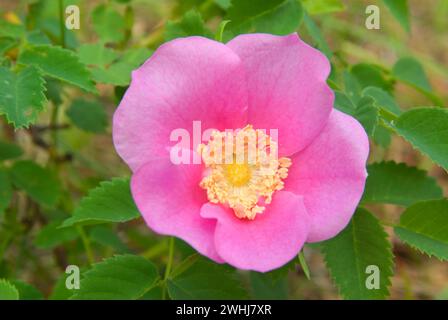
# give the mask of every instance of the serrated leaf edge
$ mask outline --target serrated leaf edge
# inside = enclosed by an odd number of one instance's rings
[[[392,249],[392,245],[389,240],[388,242],[389,236],[384,230],[383,226],[380,221],[380,220],[376,218],[373,214],[366,210],[365,211],[376,219],[382,230],[381,234],[384,238],[383,239],[387,242],[388,246],[388,254],[386,259],[389,263],[389,267],[387,269],[389,272],[389,277],[386,278],[385,282],[385,289],[388,297],[390,294],[389,288],[392,284],[390,279],[393,275],[394,263],[394,255]],[[333,282],[338,289],[338,293],[345,299],[349,299],[341,290],[331,269],[332,268],[327,268]],[[328,265],[328,261],[325,252],[325,247],[321,247],[324,259],[326,265]],[[356,268],[359,269],[359,267]]]

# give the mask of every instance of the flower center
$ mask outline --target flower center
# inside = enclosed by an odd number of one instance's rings
[[[249,125],[235,132],[229,132],[213,131],[208,143],[199,145],[198,150],[207,169],[205,177],[200,181],[200,186],[207,191],[207,197],[210,202],[223,204],[233,209],[235,214],[239,218],[246,218],[252,220],[266,209],[265,205],[271,203],[274,192],[284,188],[284,180],[287,176],[291,161],[288,157],[278,158],[278,147],[276,142],[262,130],[256,129]]]
[[[229,164],[225,165],[225,173],[226,177],[230,184],[231,184],[236,187],[240,187],[247,184],[250,181],[251,177],[251,170],[248,164],[244,164],[232,163],[233,164]]]

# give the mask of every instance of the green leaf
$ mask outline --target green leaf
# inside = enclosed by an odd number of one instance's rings
[[[31,285],[22,281],[18,280],[14,280],[10,281],[12,285],[14,285],[18,291],[20,299],[21,300],[41,300],[44,298],[42,293],[34,287]]]
[[[314,40],[316,48],[323,52],[326,56],[330,60],[333,54],[328,44],[320,30],[320,29],[313,20],[309,16],[306,12],[304,12],[304,16],[303,18],[305,27],[311,38]]]
[[[4,54],[13,48],[16,47],[19,43],[18,41],[8,37],[0,37],[0,56]]]
[[[401,25],[407,32],[410,32],[410,26],[409,13],[408,4],[407,0],[383,0],[384,3],[391,13],[397,20]]]
[[[175,38],[193,36],[202,36],[212,38],[212,33],[205,27],[204,22],[200,14],[196,10],[191,10],[186,13],[179,22],[168,21],[166,24],[165,33],[165,38],[167,41],[175,39]]]
[[[386,91],[390,91],[392,87],[391,81],[384,76],[382,69],[375,65],[363,63],[360,63],[353,66],[350,71],[356,78],[361,86],[361,88],[365,88],[371,86],[377,87],[382,89]]]
[[[253,19],[253,24],[257,32],[264,33],[270,33],[278,35],[287,35],[291,33],[296,31],[300,25],[303,19],[303,9],[300,2],[297,0],[287,0],[281,5],[272,10],[269,11],[260,16]]]
[[[224,10],[228,10],[230,8],[231,4],[231,0],[214,0],[214,1],[218,6]]]
[[[389,146],[391,142],[391,134],[389,130],[381,126],[377,126],[375,129],[373,136],[374,142],[384,148],[390,147]]]
[[[32,30],[34,31],[30,31],[27,35],[27,42],[34,45],[51,45],[51,41],[47,35],[43,32],[40,30]]]
[[[393,67],[392,73],[397,79],[425,92],[431,92],[432,90],[431,86],[424,70],[421,64],[415,59],[411,57],[405,57],[398,60]]]
[[[89,101],[82,99],[75,99],[67,111],[67,115],[74,124],[79,128],[85,131],[89,132],[98,133],[104,133],[108,123],[107,115],[103,107],[99,102],[95,101]]]
[[[149,58],[152,53],[152,51],[145,48],[136,48],[127,51],[120,59],[112,64],[106,68],[95,68],[91,71],[96,82],[115,85],[120,86],[125,86],[129,85],[131,78],[131,72],[139,67],[143,62]]]
[[[0,141],[0,161],[2,161],[16,158],[21,156],[23,153],[22,149],[18,146],[16,144],[5,142]]]
[[[435,256],[442,260],[448,260],[448,234],[445,229],[448,225],[448,199],[436,200],[420,202],[415,204],[404,211],[400,218],[400,222],[398,226],[394,228],[396,234],[402,241],[415,248],[431,256]]]
[[[57,80],[51,78],[47,78],[47,90],[46,95],[47,99],[53,103],[55,105],[61,105],[63,101],[62,99],[62,95],[63,91],[62,86],[63,83]]]
[[[56,204],[61,194],[61,186],[57,178],[53,172],[48,169],[42,167],[31,161],[17,161],[11,169],[11,176],[13,184],[18,188],[24,190],[29,196],[40,204],[51,207]]]
[[[412,109],[403,113],[393,124],[393,126],[397,133],[407,140],[415,147],[445,169],[448,170],[448,109],[433,107],[422,107]]]
[[[352,115],[356,110],[356,106],[348,96],[344,93],[340,91],[335,91],[335,107],[339,110],[345,113]]]
[[[115,178],[110,181],[102,182],[100,186],[90,191],[87,197],[83,198],[74,212],[73,216],[64,221],[63,227],[71,226],[77,224],[94,224],[110,222],[125,222],[139,217],[140,215],[138,210],[134,203],[130,190],[129,182],[129,178]]]
[[[125,52],[120,60],[126,63],[134,69],[138,67],[144,63],[150,57],[153,52],[153,51],[143,47],[141,48],[134,48],[130,49]]]
[[[410,167],[403,163],[397,163],[390,161],[371,164],[367,167],[368,175],[365,189],[362,201],[366,202],[395,204],[399,205],[408,206],[416,202],[433,199],[440,199],[443,195],[442,189],[437,184],[435,179],[428,176],[426,172],[418,169],[414,167]]]
[[[375,101],[376,105],[380,108],[386,109],[389,112],[393,113],[394,115],[398,115],[402,112],[400,108],[393,98],[389,93],[384,90],[380,88],[369,86],[363,90],[363,95],[372,97]]]
[[[112,49],[107,47],[100,43],[96,43],[92,44],[87,44],[81,45],[78,49],[78,53],[80,62],[86,65],[91,65],[103,67],[110,64],[114,61],[119,57],[118,53]]]
[[[295,31],[299,26],[303,17],[303,9],[299,0],[240,0],[232,2],[232,6],[228,9],[228,16],[225,18],[232,21],[230,28],[235,34],[246,33],[253,31],[267,33],[282,35],[286,35]]]
[[[391,135],[389,130],[383,127],[378,125],[381,120],[379,115],[384,116],[386,112],[388,116],[401,112],[392,97],[384,90],[377,87],[369,86],[362,90],[359,82],[353,74],[345,71],[343,74],[344,86],[346,95],[336,92],[336,99],[335,104],[337,108],[347,113],[356,117],[361,123],[370,136],[373,137],[374,141],[384,147],[389,146],[391,139]]]
[[[19,293],[16,287],[13,285],[8,281],[4,279],[0,279],[0,300],[19,300]]]
[[[392,275],[393,265],[391,245],[387,239],[387,235],[377,219],[369,212],[364,209],[359,208],[349,224],[341,233],[334,238],[321,243],[322,252],[323,252],[326,264],[342,296],[346,299],[382,299],[388,296],[388,286],[390,286],[390,278]],[[372,265],[379,267],[379,289],[368,289],[366,283],[370,274],[367,271],[367,267]]]
[[[345,92],[350,100],[355,104],[358,103],[362,96],[362,90],[361,85],[357,78],[353,73],[344,70],[343,75],[343,79]]]
[[[107,43],[108,42],[119,42],[123,40],[125,36],[125,28],[126,24],[123,16],[109,5],[101,4],[94,9],[92,13],[92,18],[93,26],[95,31],[103,42]]]
[[[279,279],[276,277],[271,275],[271,273],[266,273],[250,272],[250,280],[252,296],[254,299],[261,300],[288,300],[288,280],[286,276]]]
[[[9,176],[6,170],[0,168],[0,217],[2,216],[6,208],[8,208],[11,200],[12,198],[13,192]]]
[[[117,255],[94,265],[91,269],[85,272],[80,283],[80,289],[75,292],[72,299],[88,300],[92,299],[99,300],[122,300],[120,299],[133,300],[138,299],[155,286],[156,283],[159,279],[158,271],[154,264],[142,257],[133,255]]]
[[[97,243],[115,249],[119,253],[127,253],[130,251],[120,238],[116,232],[105,226],[96,226],[92,228],[89,234],[91,240]]]
[[[243,299],[248,296],[237,279],[234,271],[226,266],[217,264],[204,258],[195,255],[188,258],[175,269],[167,282],[168,291],[171,298],[176,300],[213,299]]]
[[[97,91],[93,82],[91,79],[91,75],[85,65],[80,62],[76,54],[72,51],[55,46],[44,45],[34,46],[29,47],[19,55],[18,62],[22,64],[37,66],[44,74],[54,78],[71,84],[79,87],[89,92],[97,93]]]
[[[0,115],[5,113],[8,122],[13,124],[15,128],[23,128],[28,126],[36,121],[39,113],[44,110],[44,103],[46,102],[45,91],[45,82],[36,68],[30,66],[23,69],[16,74],[4,67],[0,67]]]
[[[156,286],[154,287],[139,298],[139,300],[163,300],[164,298],[164,294],[162,286]]]
[[[348,96],[341,92],[335,90],[335,107],[339,110],[356,118],[363,126],[369,136],[372,136],[377,125],[378,121],[378,109],[374,106],[374,102],[373,98],[366,96],[361,98],[356,106],[353,103],[348,97]]]
[[[34,242],[37,247],[44,249],[49,249],[60,245],[78,238],[78,231],[74,228],[59,228],[61,222],[55,221],[48,224],[41,229],[37,235]]]
[[[62,274],[58,279],[55,285],[53,286],[52,291],[49,297],[47,298],[50,300],[67,300],[78,290],[76,289],[68,289],[66,285],[66,281],[69,274],[63,273]]]
[[[372,136],[374,134],[376,127],[378,123],[379,117],[378,109],[374,105],[374,100],[370,97],[362,97],[359,101],[357,106],[356,111],[353,115],[363,126],[366,131],[368,135]]]
[[[13,38],[18,39],[23,37],[25,33],[25,28],[23,24],[15,24],[0,18],[0,37],[9,37]]]
[[[300,253],[299,251],[298,258],[300,266],[301,267],[303,272],[308,280],[311,280],[311,277],[309,268],[305,257],[303,249]]]
[[[332,13],[337,12],[344,11],[345,7],[341,0],[303,0],[303,4],[309,14],[313,15],[318,14]]]
[[[209,6],[213,6],[213,2],[217,2],[215,0],[211,0],[204,4],[205,0],[174,0],[175,4],[176,4],[173,11],[175,17],[176,16],[181,16],[186,12],[193,9],[198,8],[199,8],[203,5],[205,6],[200,9],[209,9]]]
[[[113,64],[107,68],[96,68],[92,70],[92,74],[95,81],[99,83],[110,84],[120,86],[125,86],[129,85],[131,78],[131,73],[133,69],[128,63],[118,62]]]

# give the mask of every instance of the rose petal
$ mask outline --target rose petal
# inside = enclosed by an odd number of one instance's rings
[[[369,145],[368,138],[362,126],[354,118],[334,109],[326,126],[320,135],[306,149],[294,156],[288,176],[285,180],[285,189],[303,196],[305,206],[310,217],[310,230],[307,242],[316,242],[325,240],[333,237],[345,228],[349,222],[361,198],[364,188],[367,175],[366,168],[366,162],[369,151]]]
[[[224,261],[238,268],[264,272],[275,269],[285,264],[296,256],[307,237],[308,219],[301,197],[288,192],[279,191],[274,196],[273,201],[262,214],[258,215],[254,220],[238,219],[231,210],[221,206],[208,203],[201,208],[201,215],[205,218],[214,218],[218,220],[215,232],[215,243],[218,254]]]
[[[113,135],[115,147],[120,155],[134,171],[151,159],[166,156],[170,147],[179,141],[170,142],[170,136],[174,129],[182,129],[187,131],[193,141],[193,121],[199,120],[203,131],[210,128],[221,130],[244,127],[247,117],[247,92],[244,71],[239,57],[224,44],[201,37],[179,38],[164,44],[140,68],[133,72],[131,85],[124,96],[114,116],[113,125]],[[191,140],[190,148],[194,151],[196,147]]]
[[[297,33],[286,36],[277,36],[265,34],[244,34],[233,39],[227,45],[239,55],[243,62],[248,78],[249,109],[248,114],[248,122],[258,129],[278,129],[279,151],[280,155],[290,155],[306,147],[318,134],[324,126],[332,109],[334,97],[333,92],[325,82],[330,71],[330,65],[328,59],[320,52],[299,39]]]
[[[181,238],[202,254],[218,262],[222,261],[217,254],[214,245],[214,235],[216,220],[212,219],[206,219],[200,216],[200,210],[203,204],[207,202],[206,194],[199,186],[202,174],[202,167],[198,165],[173,165],[169,158],[152,160],[138,170],[133,176],[131,182],[132,194],[136,204],[148,226],[154,231],[160,234],[175,236]]]

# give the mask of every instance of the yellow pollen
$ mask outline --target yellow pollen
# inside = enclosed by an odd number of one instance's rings
[[[237,218],[255,219],[257,214],[261,214],[272,200],[274,192],[284,188],[284,180],[288,175],[288,169],[291,165],[291,160],[285,157],[277,158],[278,148],[277,143],[261,130],[256,130],[250,125],[236,132],[229,132],[213,131],[209,143],[199,145],[198,152],[201,156],[208,173],[200,182],[200,186],[206,190],[208,199],[211,203],[221,204],[232,208]]]
[[[226,177],[231,184],[237,187],[240,187],[247,184],[250,180],[251,176],[251,173],[250,168],[248,164],[244,164],[232,163],[233,164],[229,164],[225,165],[225,169]]]

